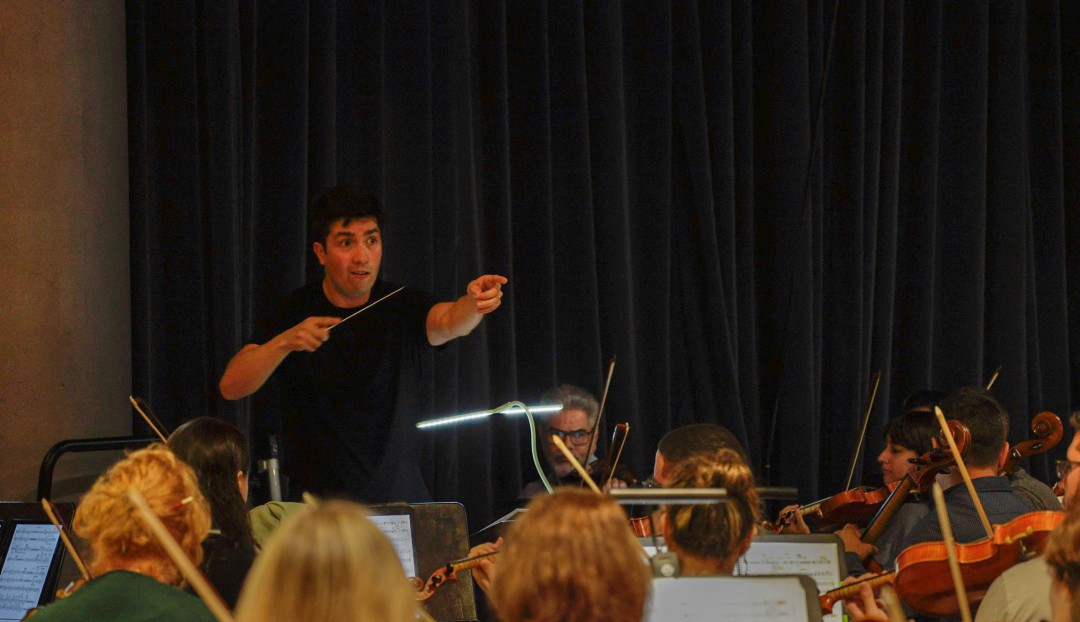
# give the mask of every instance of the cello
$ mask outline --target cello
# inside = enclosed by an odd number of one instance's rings
[[[1002,474],[1012,474],[1022,459],[1048,451],[1058,445],[1063,435],[1063,428],[1060,418],[1052,412],[1044,411],[1037,414],[1032,420],[1031,427],[1034,437],[1028,440],[1020,442],[1011,447],[1008,457],[1002,468]]]

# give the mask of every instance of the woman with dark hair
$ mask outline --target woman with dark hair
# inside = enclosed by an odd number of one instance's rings
[[[199,485],[211,508],[213,528],[203,544],[203,571],[225,601],[231,607],[235,607],[244,580],[254,560],[255,550],[248,517],[247,496],[248,489],[249,453],[245,436],[238,428],[220,419],[201,417],[182,424],[169,438],[168,447],[182,460],[193,467],[198,477]]]

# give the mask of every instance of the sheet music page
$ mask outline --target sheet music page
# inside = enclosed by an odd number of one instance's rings
[[[21,620],[27,611],[38,604],[59,538],[59,534],[55,526],[48,524],[17,524],[0,575],[0,620]]]
[[[411,526],[411,517],[407,515],[373,515],[368,517],[387,535],[394,547],[402,564],[407,577],[416,577],[417,573]]]
[[[808,576],[814,581],[820,594],[840,586],[841,580],[838,559],[838,550],[835,544],[799,542],[786,543],[778,542],[753,542],[747,552],[736,565],[735,575],[742,576],[783,575],[799,574]],[[825,622],[842,622],[843,602],[837,602],[832,613],[822,617]]]
[[[732,579],[724,577],[686,577],[673,579],[663,578],[654,579],[652,598],[648,608],[648,622],[704,621],[717,622],[807,622],[808,614],[804,590],[797,578],[780,578],[766,582],[749,579]]]

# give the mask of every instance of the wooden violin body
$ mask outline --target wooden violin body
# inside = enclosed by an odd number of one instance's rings
[[[823,612],[831,612],[836,602],[855,595],[862,583],[868,582],[875,587],[892,582],[900,598],[915,610],[925,615],[939,617],[955,616],[959,610],[958,600],[949,574],[947,549],[944,542],[925,542],[908,547],[897,557],[895,570],[827,592],[820,599]],[[993,537],[966,544],[956,544],[956,550],[964,586],[973,605],[980,602],[989,586],[1002,572],[1032,553],[1041,553],[1049,534],[1064,520],[1065,513],[1041,511],[1025,514],[1007,523],[995,526]]]

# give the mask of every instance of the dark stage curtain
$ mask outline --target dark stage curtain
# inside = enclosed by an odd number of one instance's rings
[[[872,484],[884,425],[909,391],[983,383],[1001,365],[995,392],[1011,413],[1012,440],[1027,439],[1029,418],[1042,409],[1067,417],[1077,402],[1080,331],[1070,331],[1069,317],[1080,317],[1080,5],[1068,2],[839,2],[822,2],[338,2],[129,1],[127,5],[135,393],[145,395],[170,425],[200,413],[227,417],[249,430],[260,453],[275,423],[265,395],[236,403],[222,401],[215,387],[227,361],[248,339],[255,314],[317,272],[305,234],[307,199],[336,183],[355,183],[379,196],[387,208],[385,275],[450,300],[481,272],[508,276],[505,304],[473,334],[434,354],[422,418],[535,399],[548,386],[570,382],[600,393],[607,358],[618,357],[605,420],[631,423],[628,461],[642,476],[650,472],[656,443],[667,430],[693,422],[720,422],[743,439],[764,482],[798,486],[804,499],[840,489],[845,479],[873,371],[883,372],[860,473]],[[498,417],[457,428],[421,432],[425,474],[436,499],[463,501],[475,528],[505,511],[532,474],[522,421]],[[1030,464],[1036,476],[1050,477],[1045,455]]]

